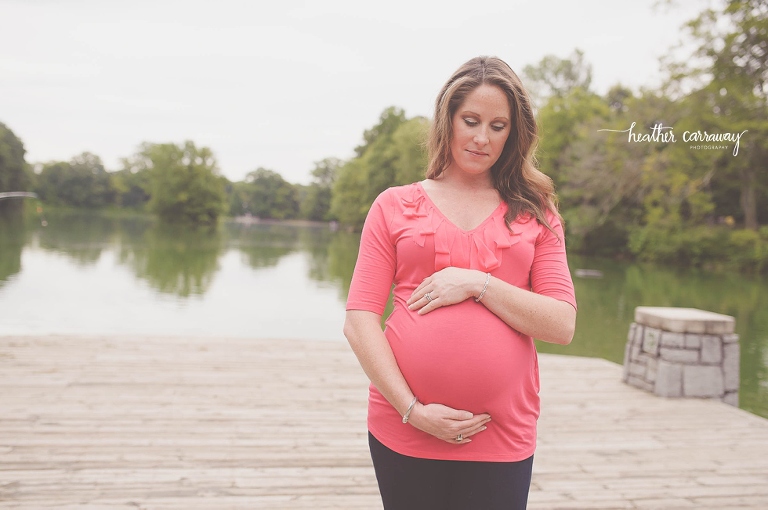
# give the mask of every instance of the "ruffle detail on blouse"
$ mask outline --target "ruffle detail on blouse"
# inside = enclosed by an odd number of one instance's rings
[[[426,198],[423,194],[417,193],[414,185],[414,192],[409,196],[403,196],[401,199],[404,207],[403,212],[403,216],[410,219],[425,218],[417,221],[413,235],[414,242],[421,247],[425,246],[427,236],[434,236],[440,226],[443,222],[443,218],[435,213],[433,209],[427,207]]]
[[[474,259],[478,261],[483,271],[489,272],[494,270],[500,266],[502,262],[503,250],[510,247],[519,242],[520,238],[520,232],[511,232],[507,227],[504,220],[504,215],[494,213],[493,219],[485,224],[481,231],[476,231],[472,233],[473,239],[473,250],[477,251],[472,254]]]
[[[452,265],[451,254],[457,234],[470,236],[469,253],[470,268],[490,272],[498,268],[502,262],[503,250],[512,246],[520,241],[520,233],[510,231],[506,226],[503,214],[495,210],[490,219],[485,221],[482,227],[469,232],[462,231],[443,217],[435,208],[418,184],[414,184],[411,192],[401,197],[404,218],[416,220],[413,233],[413,241],[421,248],[425,246],[427,236],[434,236],[435,264],[435,272]]]

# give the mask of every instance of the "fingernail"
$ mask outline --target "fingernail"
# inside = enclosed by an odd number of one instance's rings
[[[488,428],[484,426],[479,430],[484,431]]]

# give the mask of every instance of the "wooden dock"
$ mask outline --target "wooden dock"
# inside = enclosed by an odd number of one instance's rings
[[[0,508],[137,510],[382,508],[367,450],[365,423],[367,380],[345,342],[225,339],[51,336],[47,337],[0,337]],[[598,359],[541,355],[543,407],[529,509],[734,508],[768,509],[768,421],[715,401],[661,399],[620,383],[621,367]]]

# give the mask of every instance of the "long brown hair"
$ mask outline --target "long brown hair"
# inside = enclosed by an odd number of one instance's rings
[[[429,161],[426,177],[432,179],[439,177],[452,162],[450,147],[453,131],[452,118],[469,93],[481,85],[486,84],[499,87],[507,97],[511,113],[511,131],[499,158],[491,169],[492,183],[509,208],[505,217],[508,228],[519,214],[529,213],[548,229],[552,230],[545,214],[548,209],[558,216],[557,200],[552,179],[536,168],[535,152],[538,142],[538,130],[530,98],[521,81],[508,64],[496,57],[481,56],[471,59],[460,67],[445,84],[436,101],[434,117],[427,142]]]

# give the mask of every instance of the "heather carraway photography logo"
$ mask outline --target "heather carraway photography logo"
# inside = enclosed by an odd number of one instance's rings
[[[736,132],[710,133],[706,131],[686,131],[682,132],[682,141],[691,144],[689,148],[693,150],[724,150],[729,148],[728,142],[733,143],[732,155],[737,157],[741,138],[748,130]],[[625,130],[599,129],[598,132],[609,132],[628,133],[627,142],[632,143],[677,143],[677,139],[672,126],[664,126],[662,122],[654,124],[649,133],[635,132],[637,122],[632,122],[631,126]]]

